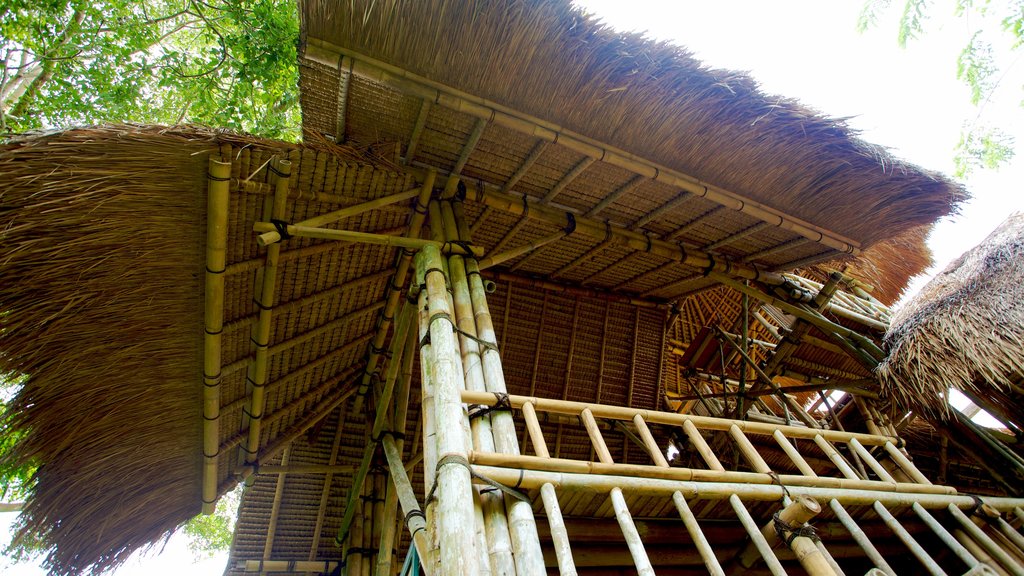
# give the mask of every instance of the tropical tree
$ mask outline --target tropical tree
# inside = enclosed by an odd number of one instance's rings
[[[1006,71],[1018,61],[1024,45],[1024,0],[954,0],[945,3],[955,17],[971,29],[971,35],[961,50],[957,63],[957,78],[969,87],[971,103],[977,108],[977,115],[964,124],[955,157],[958,176],[965,176],[977,167],[994,169],[1013,158],[1015,142],[1007,133],[986,120],[985,111],[996,90],[1000,88]],[[935,8],[930,0],[903,0],[902,5],[894,8],[891,0],[867,0],[858,19],[857,27],[862,32],[877,25],[883,15],[894,9],[900,10],[897,32],[897,44],[903,48],[927,32],[929,19]],[[999,59],[996,44],[1004,44],[1013,60]]]
[[[0,129],[11,131],[115,121],[171,124],[189,122],[293,140],[299,135],[296,45],[299,21],[294,0],[7,0],[0,5]]]

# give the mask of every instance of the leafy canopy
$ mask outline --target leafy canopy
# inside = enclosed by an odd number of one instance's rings
[[[957,175],[963,177],[978,167],[996,169],[1013,158],[1015,142],[1012,137],[1000,129],[985,122],[983,110],[998,87],[1004,70],[1016,62],[1000,62],[993,48],[994,36],[1005,35],[1010,41],[1010,49],[1016,61],[1024,43],[1024,0],[954,0],[951,4],[953,16],[968,24],[996,22],[997,31],[984,26],[974,32],[962,49],[957,61],[957,78],[969,88],[971,104],[978,108],[977,118],[965,123],[955,153]],[[919,38],[924,34],[933,2],[926,0],[904,0],[897,29],[897,42],[900,47],[906,47],[909,41]],[[856,26],[862,32],[877,25],[882,14],[892,7],[892,0],[866,0]]]
[[[8,0],[0,8],[0,128],[11,131],[117,121],[148,123],[197,123],[283,139],[297,139],[299,130],[296,47],[299,35],[297,9],[292,0]]]

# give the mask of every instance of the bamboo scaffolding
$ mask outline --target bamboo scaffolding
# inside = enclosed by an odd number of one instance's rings
[[[957,540],[953,535],[926,510],[916,503],[911,506],[915,513],[956,556],[970,569],[983,564],[961,544]]]
[[[277,244],[270,246],[267,250],[261,281],[255,298],[259,309],[258,319],[252,331],[251,339],[254,349],[254,357],[249,366],[246,380],[249,391],[249,399],[242,413],[241,426],[242,430],[248,429],[247,439],[240,447],[237,460],[241,464],[250,464],[259,449],[265,408],[265,394],[267,385],[271,326],[280,251],[281,247]],[[270,217],[276,220],[284,219],[285,214],[291,168],[291,163],[286,160],[276,159],[271,167],[275,178],[275,192]]]
[[[880,502],[875,502],[872,507],[878,515],[907,547],[914,556],[932,576],[944,576],[947,574],[918,542]]]
[[[203,432],[202,513],[212,514],[219,496],[218,483],[220,385],[222,377],[221,342],[224,308],[224,274],[226,258],[229,194],[228,180],[231,174],[231,163],[211,154],[208,171],[207,233],[204,325]]]
[[[786,576],[786,573],[779,560],[772,550],[771,544],[766,540],[764,535],[751,516],[738,495],[732,494],[727,497],[730,504],[744,528],[747,532],[755,549],[765,561],[766,565],[773,576]]]
[[[374,199],[317,216],[309,219],[294,223],[295,226],[317,228],[369,211],[417,197],[421,189],[416,189]],[[268,246],[281,241],[281,235],[277,229],[260,234],[257,238],[257,244],[262,247]],[[283,214],[273,216],[278,220],[283,220]]]
[[[868,536],[841,504],[837,500],[833,499],[828,503],[836,516],[861,548],[866,556],[875,564],[876,568],[889,576],[896,576],[895,572],[871,541]]]
[[[397,256],[394,275],[390,283],[385,305],[381,313],[375,334],[369,348],[365,371],[360,383],[359,390],[353,408],[356,413],[361,413],[372,375],[376,372],[386,338],[397,309],[402,286],[406,285],[409,268],[412,262],[413,252],[405,249]],[[425,220],[428,201],[432,193],[436,175],[435,171],[429,170],[424,175],[420,191],[407,233],[407,238],[418,238]]]

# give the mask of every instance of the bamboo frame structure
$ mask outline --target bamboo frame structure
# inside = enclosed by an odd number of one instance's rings
[[[228,183],[231,173],[231,163],[211,155],[209,162],[208,186],[205,297],[205,312],[203,400],[203,448],[204,460],[202,476],[202,513],[212,514],[219,495],[217,483],[218,456],[220,451],[219,440],[220,386],[222,375],[221,350],[221,335],[223,331],[224,299],[224,275],[226,259],[229,191]]]
[[[444,254],[452,254],[469,255],[479,257],[484,254],[484,248],[477,246],[465,246],[458,244],[442,242],[438,243],[430,240],[353,231],[311,227],[299,225],[286,225],[284,228],[289,236],[374,244],[403,248],[414,250],[419,250],[429,245],[440,249]],[[278,229],[273,223],[268,222],[255,222],[252,231],[266,233]]]
[[[750,199],[591,139],[556,125],[426,79],[401,69],[318,39],[311,38],[305,52],[305,57],[335,68],[344,56],[354,60],[352,72],[448,108],[551,142],[555,142],[581,154],[636,173],[647,178],[680,189],[800,235],[834,249],[851,254],[859,254],[860,246],[852,240],[782,213]]]

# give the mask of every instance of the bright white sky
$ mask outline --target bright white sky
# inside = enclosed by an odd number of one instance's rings
[[[768,92],[793,97],[830,115],[848,118],[868,141],[890,147],[896,155],[927,168],[951,174],[954,170],[952,159],[962,123],[973,121],[979,113],[969,104],[967,89],[956,80],[956,58],[973,30],[966,22],[952,20],[952,2],[934,2],[927,34],[901,51],[895,41],[900,0],[875,29],[860,35],[855,28],[861,0],[839,2],[815,0],[760,1],[628,0],[581,0],[577,2],[622,30],[646,30],[651,36],[685,45],[710,66],[749,71]],[[974,197],[959,216],[940,224],[930,241],[938,263],[936,271],[980,241],[1011,212],[1024,209],[1024,195],[1019,192],[1024,176],[1024,158],[1018,158],[998,172],[979,172],[965,183]],[[173,537],[162,555],[151,555],[130,562],[114,574],[118,576],[158,576],[176,574],[222,574],[226,555],[195,565],[181,538]],[[983,118],[1012,134],[1024,145],[1024,120],[1020,103],[1024,81],[1024,66],[1008,55],[999,61],[1009,67],[995,98],[984,107]],[[0,557],[0,572],[12,576],[38,576],[45,573],[37,566],[13,566]],[[0,533],[7,538],[13,514],[0,514]]]

